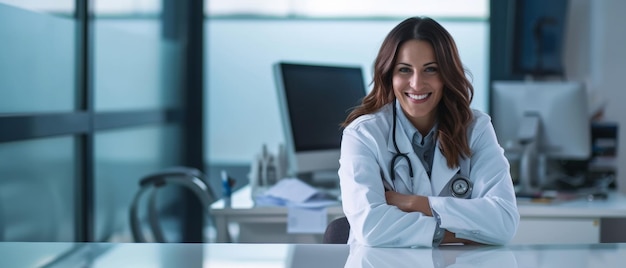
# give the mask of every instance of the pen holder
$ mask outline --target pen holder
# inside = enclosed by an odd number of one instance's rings
[[[222,191],[225,207],[230,207],[232,204],[231,195],[232,197],[232,189],[235,183],[235,180],[231,177],[229,176],[225,170],[222,170],[221,174],[222,180]]]

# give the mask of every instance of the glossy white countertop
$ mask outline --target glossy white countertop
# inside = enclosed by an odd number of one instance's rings
[[[56,243],[34,242],[0,242],[0,267],[253,267],[258,268],[283,267],[472,267],[623,267],[626,257],[626,244],[539,245],[491,246],[443,246],[439,248],[377,248],[342,245],[318,244],[204,244],[108,243]]]

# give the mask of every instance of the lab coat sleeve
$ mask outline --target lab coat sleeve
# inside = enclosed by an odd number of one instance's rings
[[[350,243],[362,244],[367,246],[386,247],[431,247],[436,223],[435,219],[418,212],[408,213],[386,203],[381,174],[380,160],[381,149],[388,153],[386,144],[379,144],[385,135],[369,132],[351,128],[344,129],[341,148],[340,167],[339,171],[343,210],[347,217],[351,227]]]
[[[488,116],[484,115],[477,119],[470,140],[470,146],[472,150],[472,155],[470,163],[470,178],[474,184],[472,199],[461,199],[450,197],[429,197],[431,208],[441,216],[441,227],[455,233],[457,237],[488,244],[500,245],[508,242],[514,237],[519,223],[519,213],[517,207],[515,194],[509,168],[509,163],[505,157],[503,149],[499,145],[492,125]]]

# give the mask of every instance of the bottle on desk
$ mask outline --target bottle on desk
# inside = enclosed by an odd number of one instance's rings
[[[278,154],[275,155],[269,152],[269,151],[264,143],[261,153],[257,155],[252,165],[249,177],[253,201],[256,196],[262,193],[270,187],[275,184],[286,175],[287,163],[285,150],[283,145],[279,146]]]

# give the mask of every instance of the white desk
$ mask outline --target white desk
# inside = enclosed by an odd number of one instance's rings
[[[602,219],[617,218],[626,218],[626,196],[618,193],[611,193],[606,200],[587,201],[586,199],[582,198],[569,201],[562,201],[548,204],[534,203],[526,201],[518,201],[518,208],[521,219],[517,234],[512,241],[513,244],[536,244],[567,243],[571,244],[580,243],[600,243],[601,223]]]
[[[322,234],[287,234],[287,207],[255,207],[251,197],[251,190],[249,186],[246,186],[241,189],[233,193],[231,207],[225,209],[223,200],[218,201],[212,205],[211,210],[212,215],[215,221],[217,233],[216,242],[268,243],[322,243]],[[334,219],[344,215],[341,206],[334,206],[327,208],[329,222]],[[238,230],[231,232],[233,228]],[[232,233],[238,233],[234,236]]]
[[[521,200],[517,203],[521,218],[519,230],[510,244],[561,244],[600,243],[601,220],[608,218],[626,218],[626,195],[611,193],[607,200],[595,201],[590,202],[584,199],[556,202],[548,204],[536,203]],[[225,208],[221,200],[212,205],[212,214],[215,220],[217,232],[217,242],[266,243],[321,243],[322,234],[286,234],[287,208],[283,207],[254,207],[250,194],[250,188],[246,186],[233,194],[231,208]],[[340,206],[328,207],[328,222],[344,215]],[[234,237],[228,229],[236,229],[238,224],[238,237]]]

